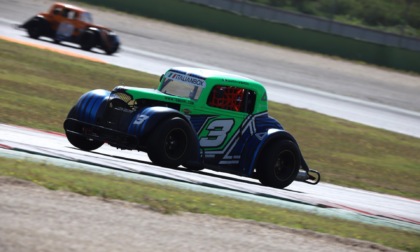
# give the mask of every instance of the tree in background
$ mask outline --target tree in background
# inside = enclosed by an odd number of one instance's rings
[[[420,0],[405,0],[406,4],[404,9],[403,16],[404,27],[406,25],[420,29]],[[404,33],[404,29],[403,28],[402,33]]]

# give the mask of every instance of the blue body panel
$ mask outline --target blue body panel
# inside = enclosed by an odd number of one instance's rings
[[[285,131],[280,123],[265,112],[264,113],[253,115],[248,115],[243,122],[239,129],[231,139],[224,149],[218,151],[204,150],[204,163],[216,165],[223,171],[233,172],[245,176],[251,176],[253,172],[253,169],[265,144],[275,138],[278,139],[292,139],[291,135]],[[190,120],[196,132],[199,132],[208,120],[217,116],[215,115],[200,115],[196,116],[191,116]]]
[[[168,118],[179,117],[183,118],[190,123],[194,137],[194,142],[195,150],[191,157],[190,161],[213,165],[217,165],[221,171],[231,172],[245,176],[251,176],[258,161],[260,154],[264,152],[264,147],[273,140],[282,140],[286,139],[298,144],[290,133],[286,132],[278,121],[269,116],[267,112],[247,116],[241,125],[240,128],[226,145],[223,150],[214,151],[204,150],[199,144],[199,140],[197,135],[209,119],[216,117],[216,115],[208,115],[186,116],[179,111],[171,108],[155,106],[153,107],[146,107],[135,112],[132,117],[127,129],[124,133],[135,136],[139,139],[147,138],[152,131],[156,128],[158,124]],[[102,105],[110,99],[110,91],[98,89],[88,92],[81,96],[76,106],[76,111],[77,119],[85,123],[95,124]]]
[[[157,106],[153,107],[147,107],[141,110],[137,111],[132,120],[129,126],[127,134],[135,135],[141,138],[151,132],[159,123],[168,118],[176,116],[186,119],[184,115],[177,110],[171,108],[165,107],[160,107]]]
[[[93,90],[82,95],[76,105],[76,111],[77,119],[84,122],[89,123],[95,123],[100,106],[108,99],[111,92],[106,90],[98,89],[97,90]]]
[[[244,163],[246,174],[248,176],[252,175],[253,169],[262,153],[264,153],[264,149],[267,145],[273,141],[289,140],[297,144],[296,140],[295,140],[291,134],[286,131],[282,129],[269,129],[266,133],[256,137],[259,141],[257,140],[254,142],[258,142],[256,145],[251,144],[249,145],[250,149],[248,151],[250,156],[246,155],[245,158],[248,159]]]

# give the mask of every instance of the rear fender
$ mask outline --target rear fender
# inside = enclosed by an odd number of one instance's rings
[[[112,54],[118,51],[121,43],[119,38],[116,34],[116,33],[107,29],[99,27],[91,26],[86,30],[93,32],[92,33],[94,34],[95,42],[95,47],[99,47],[103,49],[107,54]]]
[[[42,35],[49,35],[52,31],[50,25],[50,24],[43,15],[39,14],[36,16],[34,16],[21,25],[19,25],[19,28],[23,28],[26,29],[30,28],[33,24],[41,25],[40,28],[41,28],[40,31]]]
[[[85,30],[92,32],[93,36],[94,34],[95,46],[98,46],[100,44],[101,38],[100,39],[101,35],[100,36],[101,31],[98,28],[94,27],[89,27]]]
[[[255,134],[250,140],[247,144],[242,156],[241,163],[241,167],[244,167],[244,171],[246,176],[252,176],[254,171],[254,167],[256,167],[258,160],[265,151],[265,147],[274,141],[290,140],[291,141],[298,145],[296,139],[288,132],[284,130],[276,129],[270,129],[264,134]],[[299,148],[299,152],[301,159],[302,169],[308,170],[308,168],[305,162]]]
[[[166,119],[174,117],[180,117],[184,119],[189,122],[189,121],[183,114],[176,110],[166,107],[153,106],[155,107],[147,107],[139,111],[134,115],[132,120],[128,129],[129,134],[137,135],[138,137],[142,138],[146,136],[160,123]]]
[[[81,96],[75,107],[75,119],[88,123],[95,124],[99,114],[100,109],[105,105],[107,100],[108,100],[111,93],[110,91],[101,89],[96,89],[98,90],[93,90],[86,93]]]

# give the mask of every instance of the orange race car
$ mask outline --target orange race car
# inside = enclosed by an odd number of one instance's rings
[[[52,39],[57,43],[64,41],[76,43],[80,45],[82,49],[88,51],[95,47],[100,48],[110,55],[116,52],[120,46],[120,42],[118,37],[111,29],[101,26],[93,24],[92,17],[89,12],[81,8],[72,5],[61,3],[54,3],[51,7],[48,13],[40,13],[18,27],[26,29],[30,37],[36,39],[42,36],[48,37]]]

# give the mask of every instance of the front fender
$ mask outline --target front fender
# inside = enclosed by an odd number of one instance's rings
[[[99,110],[100,110],[101,106],[106,105],[106,101],[108,100],[111,93],[110,91],[101,89],[97,89],[88,92],[82,95],[77,103],[75,107],[75,119],[88,123],[95,124],[97,119]]]

